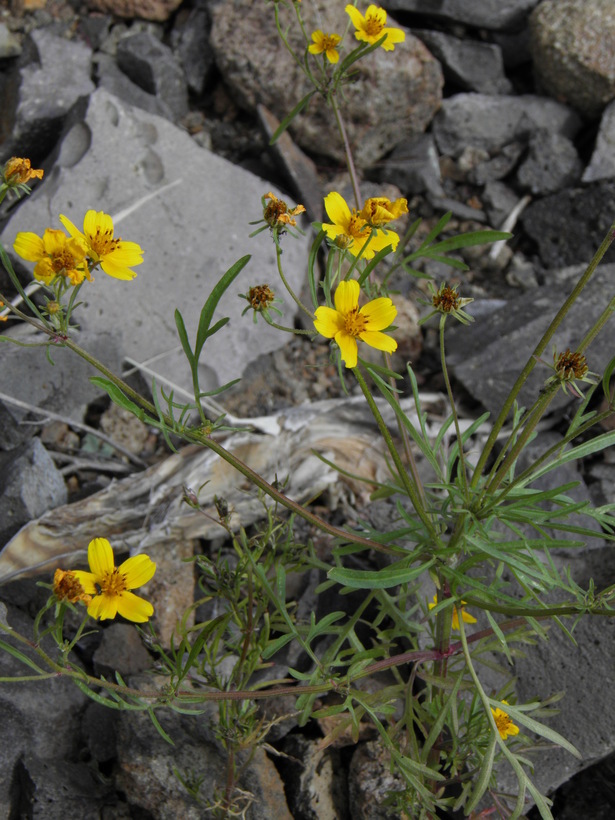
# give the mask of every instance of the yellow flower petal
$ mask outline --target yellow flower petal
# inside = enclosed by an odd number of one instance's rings
[[[99,620],[112,619],[116,617],[118,610],[118,606],[119,596],[115,595],[108,595],[104,593],[94,597],[89,605],[87,610],[89,615],[93,618]]]
[[[334,338],[337,333],[345,327],[344,318],[335,310],[326,306],[320,306],[315,312],[315,319],[314,324],[316,331],[326,338]]]
[[[153,576],[156,570],[156,565],[147,555],[141,554],[129,558],[120,565],[119,569],[119,573],[124,576],[126,587],[128,589],[135,589],[147,583]]]
[[[334,294],[334,302],[336,310],[341,314],[346,315],[357,308],[360,292],[360,284],[355,280],[341,281]]]
[[[334,338],[340,349],[341,358],[347,368],[353,368],[357,366],[358,356],[358,347],[356,341],[356,339],[344,331],[340,331]]]
[[[397,315],[397,310],[389,297],[380,297],[371,301],[360,309],[360,314],[365,317],[367,321],[366,328],[369,331],[380,331],[389,327],[393,322]]]
[[[59,219],[68,232],[72,237],[82,237],[83,235],[77,228],[72,221],[65,216],[60,213]]]
[[[93,573],[86,571],[74,570],[73,573],[81,584],[85,593],[92,595],[98,594],[95,584],[95,577]]]
[[[349,207],[346,202],[340,194],[336,192],[331,192],[325,197],[324,202],[326,213],[334,224],[345,230],[349,225],[351,214]]]
[[[104,578],[107,573],[111,573],[115,569],[113,552],[109,540],[102,538],[95,538],[89,543],[88,550],[88,562],[92,573],[97,580]]]
[[[359,338],[370,346],[382,351],[390,353],[394,352],[397,348],[397,343],[395,339],[379,331],[365,331],[359,334]]]
[[[19,256],[27,261],[36,262],[45,257],[45,249],[42,238],[36,234],[31,232],[19,232],[16,237],[13,246],[14,250]]]
[[[128,591],[121,594],[117,599],[117,612],[128,620],[139,623],[145,622],[153,615],[154,609],[151,603],[142,598]]]

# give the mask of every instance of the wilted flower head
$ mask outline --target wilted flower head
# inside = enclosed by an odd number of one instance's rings
[[[382,44],[382,48],[388,51],[394,50],[395,45],[404,41],[406,35],[400,28],[386,28],[387,15],[384,9],[372,4],[368,7],[364,17],[353,5],[348,4],[345,8],[356,30],[355,35],[356,39],[371,44],[378,42],[386,34],[386,38]]]
[[[367,199],[361,211],[361,216],[367,223],[373,227],[379,227],[397,219],[404,214],[408,213],[407,200],[404,198],[398,198],[394,202],[385,197],[373,197]]]
[[[59,601],[67,601],[71,603],[76,603],[80,601],[90,604],[92,596],[86,593],[77,576],[71,571],[65,571],[59,568],[55,570],[53,582],[53,593]]]
[[[506,740],[510,736],[514,736],[520,733],[519,727],[515,725],[509,715],[498,707],[495,709],[491,708],[491,712],[493,716],[498,732],[502,740]],[[507,704],[507,700],[502,700],[502,704]]]
[[[314,323],[315,329],[324,337],[335,340],[340,349],[342,360],[347,368],[356,367],[358,358],[357,338],[370,346],[386,352],[394,352],[397,348],[397,343],[394,339],[382,332],[391,325],[397,315],[397,311],[389,297],[381,297],[371,301],[359,308],[360,285],[356,280],[341,281],[335,292],[334,299],[335,309],[323,306],[316,309]]]
[[[585,356],[577,352],[571,352],[569,348],[559,354],[554,347],[553,354],[553,364],[551,368],[556,374],[547,380],[547,386],[558,383],[566,394],[568,392],[580,399],[583,395],[576,384],[577,380],[593,385],[597,383],[598,374],[589,371]]]
[[[458,285],[450,286],[444,282],[437,291],[432,282],[428,282],[428,287],[432,296],[431,301],[419,300],[422,304],[431,305],[433,309],[429,314],[421,319],[419,324],[423,324],[436,314],[440,314],[444,316],[452,315],[460,322],[467,325],[474,321],[474,318],[465,312],[463,308],[472,302],[474,298],[461,298],[457,292]]]
[[[342,39],[340,35],[333,33],[326,34],[320,30],[316,30],[311,36],[313,44],[309,46],[308,50],[311,54],[316,55],[324,53],[329,61],[334,64],[339,61],[339,54],[337,47]]]
[[[273,310],[280,315],[282,315],[281,311],[274,306],[275,301],[281,303],[281,300],[276,299],[275,294],[268,284],[262,284],[250,288],[247,294],[240,294],[240,297],[246,299],[248,305],[242,313],[242,317],[248,310],[252,309],[254,313],[254,322],[256,323],[258,313],[263,314],[267,320],[269,310]]]
[[[269,192],[263,196],[263,205],[264,209],[263,216],[265,220],[272,229],[279,229],[289,225],[296,226],[296,220],[294,217],[306,211],[305,208],[301,203],[290,210],[286,202],[276,197],[273,193]],[[265,205],[266,199],[270,201]]]
[[[43,169],[32,169],[31,162],[28,158],[12,157],[5,164],[2,174],[4,180],[9,187],[25,184],[35,178],[42,179],[44,174]]]

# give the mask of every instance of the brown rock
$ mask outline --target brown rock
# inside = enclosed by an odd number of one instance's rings
[[[407,33],[405,42],[396,46],[392,53],[379,48],[353,66],[354,76],[337,97],[348,132],[356,163],[362,168],[374,163],[403,139],[424,131],[440,105],[443,80],[440,66],[420,41]],[[268,107],[281,121],[313,87],[280,40],[276,30],[273,11],[266,15],[261,5],[248,0],[236,0],[212,7],[213,25],[211,39],[217,62],[226,82],[233,90],[236,102],[247,110],[254,111],[259,103]],[[320,96],[315,95],[304,112],[294,120],[290,129],[296,142],[306,150],[343,160],[342,142],[332,113]],[[329,32],[344,32],[349,21],[342,4],[332,4],[318,0],[301,9],[307,33],[319,29]],[[289,39],[297,55],[302,59],[306,44],[294,19],[282,19],[282,26],[289,25]],[[356,43],[351,30],[344,41],[349,52]],[[280,3],[280,17],[285,12]]]
[[[161,22],[166,21],[179,6],[182,0],[87,0],[87,7],[93,10],[113,14],[119,17],[128,18],[137,18]]]
[[[537,80],[548,94],[560,101],[568,103],[588,117],[597,117],[608,102],[615,98],[615,7],[612,0],[546,0],[539,4],[530,17],[531,51]]]

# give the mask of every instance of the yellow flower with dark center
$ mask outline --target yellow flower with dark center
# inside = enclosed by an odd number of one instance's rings
[[[108,215],[101,211],[88,210],[85,215],[82,233],[65,215],[60,215],[60,220],[71,236],[80,239],[85,242],[88,255],[94,264],[99,264],[104,272],[113,277],[123,280],[132,280],[137,275],[130,268],[142,263],[143,251],[137,243],[125,241],[120,238],[114,238],[114,228],[112,218]]]
[[[17,234],[13,247],[16,253],[25,260],[37,263],[34,269],[34,278],[48,285],[58,277],[63,277],[69,280],[72,285],[77,285],[82,283],[84,279],[91,279],[86,260],[87,248],[84,242],[79,238],[69,238],[60,230],[48,228],[44,233],[42,238],[31,232],[21,232]]]
[[[368,8],[364,16],[353,6],[348,4],[345,8],[356,30],[355,35],[356,39],[371,44],[378,42],[385,34],[386,38],[382,44],[382,48],[388,51],[394,50],[395,45],[405,40],[405,32],[397,28],[386,28],[387,15],[384,9],[372,4]]]
[[[42,169],[32,169],[31,162],[28,158],[12,157],[6,163],[2,174],[7,185],[14,186],[26,183],[35,178],[42,179],[44,172]]]
[[[462,621],[465,623],[472,624],[477,623],[477,619],[465,611],[464,606],[465,602],[461,601],[462,606],[460,608],[454,607],[451,624],[453,630],[459,631],[459,617],[458,612],[461,612]],[[433,603],[429,603],[428,606],[429,610],[433,609],[438,603],[437,593],[433,599]]]
[[[313,44],[309,46],[308,50],[311,54],[316,55],[324,53],[329,61],[334,64],[339,61],[339,54],[337,47],[342,39],[340,35],[333,33],[327,34],[317,29],[311,36]]]
[[[294,217],[305,212],[305,207],[300,204],[289,210],[286,202],[276,197],[273,193],[269,192],[263,196],[263,201],[270,200],[264,207],[263,215],[265,220],[271,228],[276,229],[282,228],[287,225],[296,226],[296,220]]]
[[[156,566],[147,555],[137,555],[129,558],[118,567],[115,567],[113,553],[109,540],[102,538],[96,538],[91,541],[88,548],[88,560],[90,571],[73,571],[73,575],[77,578],[86,594],[93,596],[88,606],[88,614],[93,618],[102,620],[115,618],[118,613],[128,620],[141,623],[146,621],[153,615],[153,604],[129,591],[147,583],[154,575]]]
[[[65,571],[58,568],[55,570],[53,582],[53,592],[59,601],[67,600],[71,603],[76,603],[82,601],[88,605],[91,601],[92,595],[86,594],[77,576],[71,571]]]
[[[351,211],[347,203],[338,192],[330,192],[324,201],[326,211],[333,224],[323,223],[322,228],[328,237],[336,242],[338,247],[347,249],[355,256],[361,255],[365,259],[370,259],[378,252],[390,244],[395,251],[399,241],[399,235],[393,231],[389,230],[373,231],[364,217],[355,208]]]
[[[510,736],[514,736],[520,733],[519,727],[515,725],[509,715],[498,707],[497,709],[490,708],[498,731],[502,740],[506,740]],[[507,700],[502,700],[502,704],[507,704]]]
[[[387,197],[373,197],[366,200],[360,215],[365,219],[367,223],[373,227],[379,227],[397,219],[404,214],[408,213],[407,200],[404,198],[399,198],[394,201],[390,201]]]
[[[360,309],[358,305],[360,292],[359,283],[355,280],[341,281],[335,292],[334,299],[335,309],[324,306],[316,308],[314,326],[318,333],[327,338],[334,339],[341,351],[341,357],[347,368],[353,368],[357,366],[358,352],[357,338],[370,346],[389,353],[396,350],[397,342],[389,336],[381,332],[390,326],[398,313],[390,298],[381,297],[369,302]]]

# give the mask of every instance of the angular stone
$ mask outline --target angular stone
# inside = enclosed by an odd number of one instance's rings
[[[424,132],[441,102],[442,74],[440,66],[421,42],[407,32],[405,43],[397,44],[393,53],[378,49],[353,65],[353,79],[337,97],[357,166],[364,167],[374,163],[395,146],[402,137]],[[263,13],[262,7],[251,0],[237,0],[212,6],[213,24],[211,38],[217,64],[237,103],[247,110],[254,111],[258,103],[264,104],[281,121],[313,87],[282,44],[276,30],[273,12]],[[302,114],[295,118],[290,129],[299,147],[340,160],[344,159],[342,142],[332,112],[317,93]],[[343,5],[319,1],[304,5],[302,12],[307,30],[344,31],[349,21]],[[298,53],[303,55],[305,43],[294,18],[279,4],[283,27],[289,26],[289,40]],[[353,49],[356,42],[349,31],[347,49]]]
[[[186,82],[183,71],[172,51],[149,32],[143,31],[121,39],[117,48],[117,62],[119,67],[131,80],[148,93],[160,98],[169,109],[176,120],[180,119],[188,113],[188,96]]]
[[[13,131],[7,145],[2,148],[3,153],[29,157],[34,160],[43,158],[51,152],[61,132],[63,124],[72,107],[85,98],[95,89],[90,77],[91,69],[91,50],[82,42],[68,40],[55,34],[47,27],[33,30],[31,36],[37,48],[40,62],[27,65],[21,70],[21,81],[16,102]]]
[[[214,67],[214,55],[210,45],[209,30],[209,16],[206,9],[197,7],[192,9],[183,23],[174,27],[171,37],[174,52],[182,65],[187,83],[191,91],[198,95],[202,94],[205,88],[207,80]]]
[[[92,95],[84,124],[91,133],[91,146],[82,160],[69,168],[57,168],[13,216],[0,238],[5,248],[11,249],[16,234],[23,230],[41,234],[47,226],[60,227],[54,215],[65,214],[80,226],[86,211],[93,207],[115,216],[116,235],[141,244],[145,260],[133,282],[118,281],[98,270],[94,283],[87,283],[79,294],[84,303],[74,316],[85,329],[110,331],[124,343],[124,353],[141,362],[160,356],[152,366],[159,384],[175,384],[177,400],[192,395],[190,370],[180,348],[173,317],[176,306],[181,312],[193,344],[202,307],[218,279],[243,256],[251,253],[251,260],[220,301],[215,318],[230,317],[230,323],[206,342],[200,368],[201,388],[207,391],[240,376],[253,359],[284,344],[285,337],[261,321],[256,327],[249,316],[241,316],[246,303],[237,297],[252,285],[268,281],[284,301],[284,324],[293,324],[294,305],[277,282],[275,248],[267,231],[250,240],[250,221],[262,217],[261,197],[274,186],[197,146],[188,135],[164,119],[130,108],[100,88]],[[283,266],[294,292],[300,292],[305,277],[308,237],[295,240],[288,236],[283,238]]]
[[[87,0],[87,4],[90,8],[129,19],[140,18],[147,20],[162,22],[166,21],[181,3],[181,0]]]
[[[380,177],[383,181],[397,185],[405,196],[422,193],[426,191],[436,196],[444,196],[438,156],[433,136],[429,134],[423,134],[405,140],[399,143],[389,156],[381,162]]]
[[[387,0],[386,7],[391,11],[415,12],[422,15],[494,30],[518,28],[522,24],[528,13],[541,0],[474,0],[470,2],[466,0],[412,0]]]
[[[517,181],[534,195],[543,195],[550,194],[575,184],[579,181],[583,167],[575,147],[571,140],[560,134],[541,129],[530,137],[527,156],[517,171]]]
[[[583,173],[582,180],[585,183],[615,178],[615,101],[608,105],[604,111],[601,121],[594,150],[589,164]]]
[[[566,102],[588,117],[596,117],[615,96],[615,9],[612,0],[544,0],[530,16],[531,49],[534,70],[538,83],[550,96]]]
[[[433,131],[439,151],[446,155],[456,157],[468,146],[478,147],[494,153],[500,150],[506,145],[520,139],[526,139],[538,129],[546,129],[573,138],[581,127],[580,118],[571,109],[556,101],[534,95],[508,96],[492,96],[474,93],[461,93],[445,100],[433,123]]]
[[[465,90],[488,94],[506,94],[511,92],[513,84],[505,77],[501,50],[497,45],[470,39],[461,39],[441,32],[422,29],[413,29],[413,34],[423,42],[442,65],[446,79]]]

